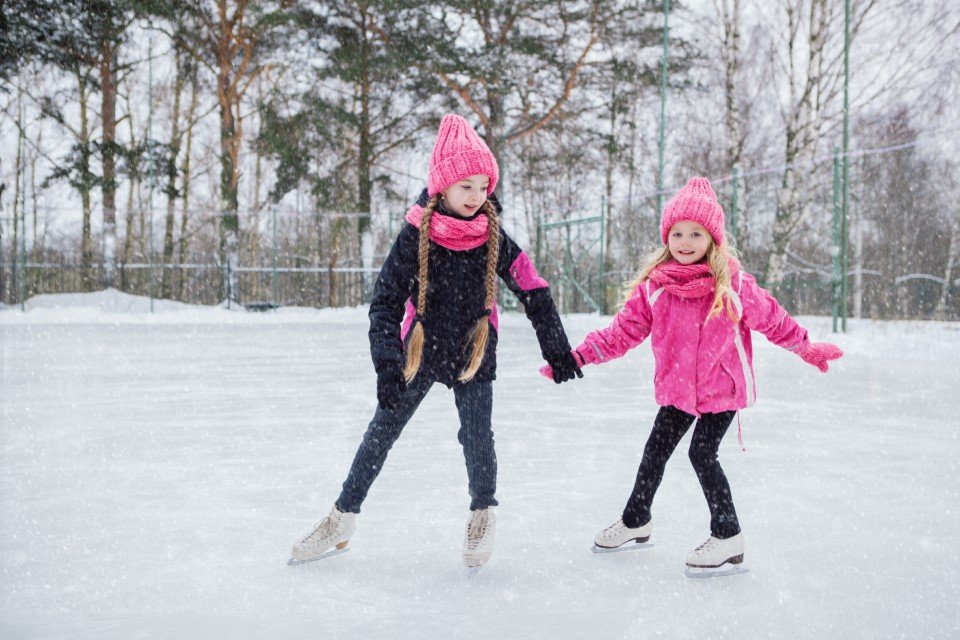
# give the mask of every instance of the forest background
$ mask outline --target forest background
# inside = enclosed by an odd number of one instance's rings
[[[2,0],[0,9],[0,303],[15,304],[35,294],[116,289],[138,294],[208,304],[341,306],[363,304],[405,212],[424,186],[429,152],[441,114],[456,111],[475,125],[500,160],[504,226],[533,254],[564,311],[611,311],[642,256],[658,243],[659,207],[690,175],[707,175],[717,191],[745,265],[795,313],[830,314],[839,292],[853,317],[960,319],[960,194],[959,185],[960,6],[948,0],[842,0],[557,1],[393,0],[384,1],[122,0]],[[848,202],[845,223],[836,217],[845,190]],[[838,290],[838,264],[850,281]]]

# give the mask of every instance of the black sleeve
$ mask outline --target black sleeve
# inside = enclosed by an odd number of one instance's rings
[[[532,262],[523,250],[501,229],[501,243],[498,264],[498,275],[522,303],[527,317],[532,323],[545,360],[558,357],[570,351],[571,347],[550,292],[549,285],[537,272]]]
[[[371,354],[375,369],[380,373],[385,367],[396,366],[403,367],[405,362],[404,347],[401,338],[401,324],[403,319],[405,303],[409,298],[414,286],[417,262],[418,229],[406,223],[394,243],[389,254],[384,263],[376,282],[369,311],[370,326],[369,335]]]

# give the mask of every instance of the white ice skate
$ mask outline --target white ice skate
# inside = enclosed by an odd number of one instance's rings
[[[463,559],[465,566],[471,569],[473,574],[490,559],[493,549],[495,536],[496,518],[492,507],[472,511],[470,519],[467,524],[463,546]]]
[[[316,525],[314,530],[293,546],[288,564],[292,566],[323,559],[346,552],[348,542],[355,529],[355,514],[348,512],[340,512],[335,504],[329,515]]]
[[[634,528],[627,527],[621,519],[599,533],[595,537],[593,551],[597,553],[604,553],[624,551],[650,547],[653,544],[646,544],[650,537],[652,530],[652,520],[644,525]]]
[[[712,536],[687,555],[685,574],[689,577],[713,577],[733,575],[748,572],[742,565],[744,558],[744,539],[740,533],[732,537],[724,539],[719,539]]]

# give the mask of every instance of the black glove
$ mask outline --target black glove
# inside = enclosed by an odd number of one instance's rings
[[[573,352],[566,352],[559,356],[548,358],[547,361],[552,370],[552,375],[554,382],[558,384],[567,381],[572,380],[575,376],[579,378],[583,378],[583,374],[580,367],[581,362],[575,357]]]
[[[387,367],[377,373],[377,396],[380,407],[385,410],[392,409],[396,409],[407,388],[404,376],[402,370],[398,367]]]

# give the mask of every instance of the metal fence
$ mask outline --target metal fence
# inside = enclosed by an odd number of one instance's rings
[[[845,217],[841,208],[840,152],[788,166],[744,171],[737,169],[710,179],[726,214],[727,230],[739,251],[743,268],[754,275],[792,314],[833,315],[842,323],[845,317],[960,320],[960,273],[950,265],[957,263],[960,217],[957,203],[930,172],[927,161],[915,154],[916,142],[849,153],[849,208]],[[614,311],[621,298],[621,284],[633,277],[643,256],[660,244],[658,199],[662,195],[664,203],[683,181],[660,193],[653,192],[590,208],[604,216],[599,226],[582,211],[540,215],[543,239],[538,235],[538,254],[548,257],[541,262],[557,289],[563,311],[586,312],[597,309],[599,300],[606,311]],[[786,252],[782,278],[770,283],[766,278],[778,208],[783,208],[787,181],[798,180],[802,185],[790,206],[799,212]],[[609,236],[614,250],[605,258],[603,238]]]
[[[912,144],[855,152],[848,156],[850,205],[845,224],[839,216],[838,154],[779,168],[733,171],[710,178],[727,215],[727,227],[740,252],[744,268],[770,289],[790,313],[876,318],[960,320],[960,273],[951,270],[951,252],[957,251],[958,205]],[[244,235],[238,279],[240,303],[253,306],[353,306],[368,303],[383,256],[376,256],[364,267],[360,258],[358,214],[292,212],[288,215],[251,221]],[[621,284],[632,277],[643,255],[660,243],[658,193],[654,192],[608,203],[601,200],[576,212],[541,214],[528,250],[537,256],[537,266],[552,285],[554,296],[563,312],[615,311],[620,301]],[[33,240],[28,251],[22,230],[14,247],[11,218],[0,220],[0,301],[12,306],[33,295],[89,291],[103,287],[102,257],[94,255],[89,268],[82,268],[77,253],[58,252]],[[117,265],[116,288],[131,294],[210,305],[224,302],[225,266],[210,262],[216,246],[215,224],[207,224],[211,232],[185,264],[163,264],[160,251]],[[788,178],[801,181],[798,224],[787,247],[784,274],[778,283],[765,282],[765,271],[773,243],[773,226]],[[399,221],[387,217],[385,229],[376,229],[381,245],[391,241]],[[515,300],[501,287],[502,305],[515,307]],[[679,185],[664,189],[667,198]]]

